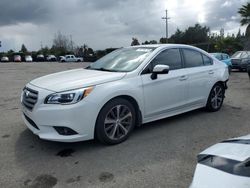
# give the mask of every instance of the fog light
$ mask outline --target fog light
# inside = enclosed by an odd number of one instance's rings
[[[77,132],[69,128],[65,127],[56,127],[55,125],[54,129],[59,133],[57,134],[69,136],[71,135],[74,135],[79,134]]]

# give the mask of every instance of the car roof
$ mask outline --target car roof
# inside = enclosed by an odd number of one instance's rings
[[[159,50],[163,49],[172,48],[184,48],[196,50],[203,53],[206,52],[204,53],[208,54],[207,52],[201,49],[194,46],[182,44],[151,44],[149,45],[141,45],[126,47],[129,48],[141,48],[139,47],[144,48],[155,48]]]
[[[196,48],[196,47],[188,45],[182,44],[173,44],[169,43],[171,44],[156,44],[142,45],[132,46],[128,48],[144,47],[160,48],[168,47],[171,48],[175,48],[173,47],[179,48],[183,48],[181,47],[186,48],[186,47],[191,48]]]

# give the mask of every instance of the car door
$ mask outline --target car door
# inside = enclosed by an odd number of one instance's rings
[[[205,103],[212,87],[215,77],[215,70],[214,68],[212,59],[198,51],[191,49],[182,49],[182,51],[184,59],[185,64],[186,74],[188,78],[188,96],[187,100],[189,105],[201,105]]]
[[[76,60],[75,56],[72,55],[71,58],[71,62],[76,62]]]
[[[183,107],[186,103],[185,98],[186,100],[187,88],[187,78],[183,69],[182,57],[179,48],[169,49],[164,50],[157,55],[149,64],[142,73],[141,77],[143,85],[144,99],[144,110],[145,118],[153,118],[157,116],[163,116],[174,111],[177,111]],[[159,74],[155,80],[151,78],[153,67],[159,64],[167,65],[171,68],[168,74]]]

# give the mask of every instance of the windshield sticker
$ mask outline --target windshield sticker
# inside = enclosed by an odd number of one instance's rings
[[[143,48],[139,48],[135,51],[142,52],[151,52],[153,50],[151,49]]]

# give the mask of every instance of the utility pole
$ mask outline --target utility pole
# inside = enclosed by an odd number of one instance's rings
[[[43,49],[43,44],[41,40],[40,45],[41,49]]]
[[[166,22],[166,43],[168,43],[168,21],[170,18],[168,16],[168,10],[166,10],[166,17],[162,17],[162,20],[163,18]]]
[[[72,52],[73,50],[73,46],[72,35],[70,35],[70,46]]]

